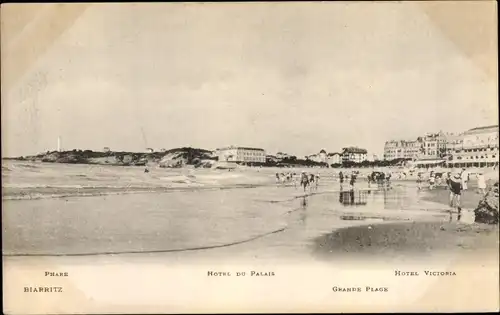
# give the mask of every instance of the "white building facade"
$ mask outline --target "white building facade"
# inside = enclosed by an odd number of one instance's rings
[[[449,145],[452,150],[448,150],[450,155],[447,161],[448,166],[453,167],[487,167],[498,166],[499,162],[499,129],[498,124],[494,126],[489,126],[474,128],[467,131],[453,139],[453,146]]]
[[[404,153],[403,142],[405,141],[399,140],[390,140],[385,142],[384,149],[384,160],[392,160],[400,158],[404,158]]]
[[[319,152],[318,157],[318,162],[325,163],[327,163],[327,152],[323,149]]]
[[[266,163],[266,154],[264,149],[258,148],[245,147],[229,146],[231,147],[220,148],[215,151],[218,157],[219,161],[228,162],[258,163]]]
[[[422,140],[418,139],[416,140],[394,140],[386,141],[384,148],[384,160],[404,159],[417,159],[421,156],[422,152],[423,144]]]
[[[328,156],[327,152],[323,149],[318,153],[316,154],[312,154],[305,157],[308,161],[309,160],[320,163],[328,163]]]
[[[341,164],[342,162],[342,157],[341,153],[329,153],[327,156],[327,162],[329,165],[336,164]]]
[[[360,163],[367,160],[367,150],[365,149],[354,147],[346,147],[348,148],[343,148],[342,157],[342,161],[345,162],[351,162]]]

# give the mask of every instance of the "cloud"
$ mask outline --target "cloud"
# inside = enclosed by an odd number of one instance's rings
[[[19,117],[26,125],[8,124],[10,151],[25,154],[52,146],[57,135],[62,134],[67,145],[100,149],[104,146],[131,150],[145,147],[141,129],[145,132],[149,147],[166,147],[190,145],[213,148],[227,144],[261,146],[271,151],[285,151],[302,156],[323,147],[335,151],[346,145],[359,145],[379,155],[387,138],[415,137],[424,132],[439,129],[462,130],[496,120],[496,85],[438,31],[418,7],[410,3],[320,3],[316,5],[296,3],[284,5],[268,3],[247,5],[227,4],[148,4],[94,5],[85,12],[34,67],[17,89],[6,98],[11,117]]]

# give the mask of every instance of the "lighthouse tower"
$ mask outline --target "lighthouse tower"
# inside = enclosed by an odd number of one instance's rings
[[[61,137],[59,136],[57,140],[57,151],[60,152],[61,152]]]

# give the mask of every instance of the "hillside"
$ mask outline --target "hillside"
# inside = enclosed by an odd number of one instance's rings
[[[145,152],[103,152],[88,150],[78,150],[64,151],[60,152],[56,151],[48,152],[32,156],[13,158],[11,159],[53,163],[88,164],[127,166],[141,166],[157,164],[161,167],[181,167],[187,165],[192,165],[196,167],[204,166],[217,159],[213,155],[211,151],[202,149],[185,147],[173,149],[163,152],[143,153]]]
[[[186,165],[192,165],[196,167],[211,167],[212,163],[218,159],[213,155],[211,151],[208,150],[186,147],[182,148],[178,148],[169,150],[164,152],[164,156],[160,159],[158,163],[160,167],[182,167]]]

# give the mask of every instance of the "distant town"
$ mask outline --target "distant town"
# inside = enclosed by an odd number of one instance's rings
[[[157,151],[152,148],[148,148],[143,152],[113,152],[110,147],[104,147],[102,151],[96,152],[89,150],[78,150],[62,151],[61,138],[58,138],[57,151],[50,151],[33,156],[14,158],[24,160],[35,160],[46,162],[84,164],[133,165],[138,166],[156,163],[161,167],[181,167],[187,165],[193,165],[197,167],[230,167],[234,165],[290,167],[351,167],[400,166],[422,168],[445,167],[497,167],[499,163],[499,125],[494,125],[474,128],[457,134],[440,131],[436,133],[429,133],[413,139],[393,139],[385,141],[383,158],[369,153],[366,149],[355,146],[345,147],[335,152],[329,152],[325,149],[321,149],[316,153],[301,157],[282,152],[270,154],[263,148],[256,148],[240,146],[221,147],[215,150],[210,150],[191,148],[161,149]]]
[[[458,134],[442,132],[429,133],[415,139],[392,139],[385,142],[384,149],[384,154],[381,160],[375,153],[370,155],[366,149],[353,146],[343,148],[338,152],[327,152],[324,148],[317,153],[303,157],[307,160],[322,164],[327,167],[339,167],[347,165],[359,165],[380,164],[380,160],[402,165],[412,165],[416,167],[431,167],[435,166],[456,167],[491,167],[498,166],[499,160],[499,125],[494,125],[474,128]],[[274,155],[266,155],[264,149],[239,147],[229,147],[216,150],[219,161],[236,162],[273,162],[278,163],[289,160],[297,159],[297,157],[280,151]]]

